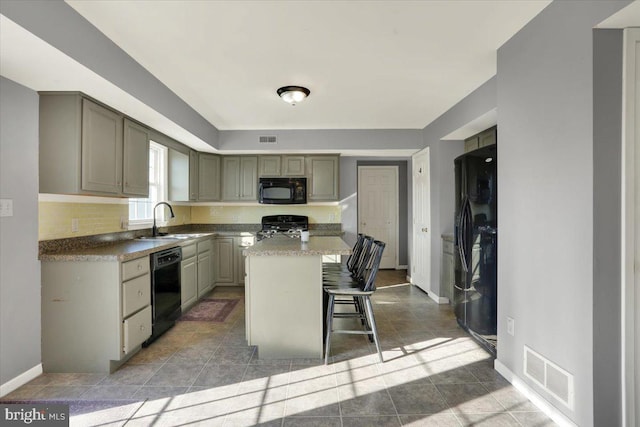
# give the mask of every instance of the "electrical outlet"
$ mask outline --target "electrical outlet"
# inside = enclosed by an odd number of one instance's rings
[[[122,230],[127,230],[128,228],[129,222],[127,217],[123,216],[121,216],[120,219],[120,226]]]
[[[509,317],[507,317],[507,333],[512,336],[514,336],[515,332],[515,321],[513,318]]]
[[[73,218],[71,221],[71,232],[78,232],[79,230],[79,221],[77,218]]]

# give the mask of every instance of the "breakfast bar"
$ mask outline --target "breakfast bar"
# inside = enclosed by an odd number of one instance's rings
[[[323,306],[322,267],[323,257],[335,255],[350,255],[351,249],[340,237],[330,236],[312,236],[307,243],[299,239],[281,235],[259,241],[255,245],[244,250],[246,257],[245,300],[246,310],[246,335],[248,344],[257,346],[259,357],[265,359],[318,358],[323,357]]]

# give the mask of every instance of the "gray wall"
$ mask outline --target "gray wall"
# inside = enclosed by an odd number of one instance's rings
[[[340,194],[342,214],[342,226],[345,233],[344,238],[351,246],[355,243],[358,230],[357,217],[357,176],[357,166],[398,166],[398,172],[399,232],[398,251],[398,265],[408,265],[409,260],[408,235],[408,226],[411,222],[411,212],[408,208],[408,200],[411,196],[411,158],[398,158],[346,157],[342,156],[340,162]]]
[[[499,139],[498,150],[499,215],[498,256],[498,360],[579,426],[594,426],[593,338],[594,334],[594,217],[593,58],[592,27],[624,6],[626,2],[585,2],[555,1],[498,50],[497,102]],[[569,410],[523,375],[523,345],[530,347],[575,376],[575,410]],[[506,316],[515,318],[515,337],[506,333]]]
[[[41,361],[40,263],[38,258],[38,94],[7,79],[0,77],[0,163],[0,198],[13,200],[13,217],[0,217],[0,384],[4,384],[19,375],[39,365]]]
[[[412,149],[416,150],[422,148],[421,130],[399,129],[357,130],[358,129],[330,130],[318,129],[314,130],[242,130],[220,131],[220,140],[219,149],[224,150],[285,150],[290,152],[300,150],[321,150],[330,151],[382,149],[394,150],[401,149]],[[266,135],[277,136],[278,144],[258,144],[259,136]]]
[[[593,205],[594,212],[593,297],[593,339],[594,425],[622,425],[620,379],[622,374],[621,357],[621,249],[621,194],[622,134],[621,130],[622,114],[623,30],[594,30],[593,137],[594,154]]]
[[[61,0],[32,0],[28,1],[0,1],[0,12],[10,19],[133,96],[215,148],[218,146],[218,130],[180,98],[121,49],[72,8]]]

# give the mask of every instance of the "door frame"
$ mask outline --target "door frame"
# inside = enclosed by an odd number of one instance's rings
[[[635,45],[640,42],[640,29],[624,29],[623,106],[623,124],[622,128],[623,140],[622,171],[622,194],[621,269],[622,349],[622,409],[624,426],[635,426],[640,419],[635,403],[640,396],[638,387],[640,371],[638,360],[640,356],[638,349],[640,344],[637,340],[640,327],[640,275],[636,272],[635,265],[640,244],[636,236],[640,227],[640,213],[635,209],[638,203],[636,196],[640,190],[636,186],[636,177],[640,172],[640,147],[637,142],[640,138],[637,134],[640,130],[637,109],[640,105],[640,100],[635,97],[638,82],[634,78],[640,71],[635,68],[639,58],[636,58]]]
[[[394,192],[395,204],[396,218],[394,230],[395,239],[394,268],[395,270],[401,269],[399,263],[399,222],[400,224],[399,217],[400,213],[399,204],[399,167],[396,165],[357,165],[357,197],[358,199],[357,204],[358,208],[357,213],[357,229],[360,233],[361,216],[360,201],[361,188],[360,185],[360,169],[390,169],[394,170],[395,176],[395,183]]]

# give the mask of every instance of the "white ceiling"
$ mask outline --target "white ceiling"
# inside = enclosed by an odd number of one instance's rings
[[[138,1],[66,0],[70,5],[220,130],[261,129],[422,129],[496,73],[496,50],[551,2],[517,0],[377,1]],[[293,107],[278,99],[275,89],[285,85],[304,85],[312,91],[308,100]]]

